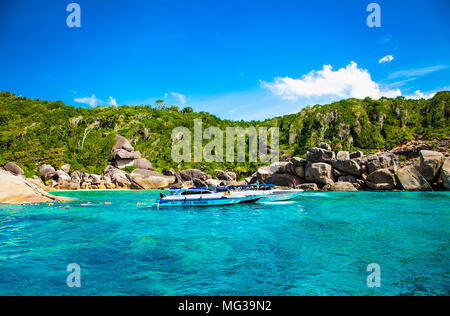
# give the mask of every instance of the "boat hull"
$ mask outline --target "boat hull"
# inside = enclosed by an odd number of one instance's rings
[[[302,194],[303,191],[289,192],[291,191],[284,192],[280,191],[276,191],[266,197],[266,200],[275,202],[284,201],[288,201],[293,200]]]
[[[242,202],[247,199],[243,199],[229,198],[223,197],[221,198],[187,199],[177,199],[161,200],[157,203],[159,207],[200,207],[219,206],[223,206],[237,204]]]

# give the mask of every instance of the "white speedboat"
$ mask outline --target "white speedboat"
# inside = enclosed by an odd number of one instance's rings
[[[270,190],[271,194],[268,195],[267,199],[271,201],[288,201],[293,200],[299,196],[303,193],[303,190],[289,189],[284,189],[286,190],[280,189],[273,189],[275,190]]]
[[[172,206],[180,207],[193,206],[197,207],[206,206],[220,206],[237,204],[242,203],[251,203],[260,200],[264,196],[257,194],[241,194],[234,192],[216,193],[207,189],[192,189],[188,189],[170,190],[173,194],[163,197],[157,201],[158,207],[174,207]]]
[[[278,189],[273,185],[240,185],[236,186],[230,186],[226,188],[236,193],[247,195],[256,194],[261,194],[266,196],[260,201],[288,201],[292,200],[296,198],[304,192],[303,190],[289,189]]]

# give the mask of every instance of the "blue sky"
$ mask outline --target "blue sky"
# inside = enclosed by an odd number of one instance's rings
[[[0,0],[0,89],[28,97],[50,100],[61,100],[67,104],[79,106],[154,104],[155,100],[162,99],[169,105],[188,106],[234,120],[260,119],[297,112],[307,105],[322,104],[349,97],[373,97],[402,95],[410,98],[427,97],[440,90],[450,90],[450,4],[449,0],[327,1],[204,0],[163,1],[39,0]],[[371,1],[381,5],[381,28],[369,28],[366,23],[367,16],[366,7]],[[77,2],[81,8],[81,28],[68,28],[66,6],[71,2]]]

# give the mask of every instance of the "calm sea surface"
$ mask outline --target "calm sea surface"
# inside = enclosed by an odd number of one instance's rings
[[[56,193],[80,199],[70,203],[69,210],[59,204],[35,206],[0,206],[0,295],[450,295],[450,193],[380,193],[372,192],[344,193],[306,193],[297,201],[293,202],[241,205],[225,207],[177,209],[158,209],[150,207],[161,191],[80,191]],[[68,288],[66,266],[74,262],[81,266],[81,288]],[[381,266],[381,288],[368,288],[366,282],[369,273],[365,270],[371,262]],[[86,202],[96,203],[110,201],[112,205],[82,206]],[[141,201],[148,205],[135,205]]]

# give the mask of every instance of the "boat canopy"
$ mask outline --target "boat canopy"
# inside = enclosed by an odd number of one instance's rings
[[[233,185],[221,187],[205,187],[185,188],[175,188],[169,189],[170,191],[191,190],[209,190],[222,191],[226,191],[232,189],[238,189],[236,188],[243,189],[252,189],[263,188],[261,189],[275,188],[276,186],[272,184],[261,184],[257,185]]]

